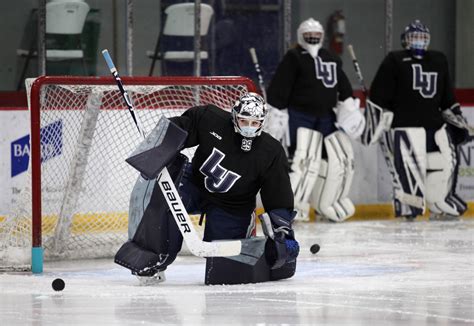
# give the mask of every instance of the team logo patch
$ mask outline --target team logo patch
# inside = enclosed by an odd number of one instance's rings
[[[419,91],[420,95],[425,98],[432,98],[436,95],[437,87],[437,78],[438,72],[423,72],[421,64],[412,64],[413,76],[413,88],[415,91]]]
[[[234,172],[226,169],[220,165],[225,156],[226,155],[214,147],[211,154],[203,164],[200,168],[200,172],[205,176],[204,181],[205,186],[208,191],[212,193],[224,193],[230,190],[235,183],[241,176]]]
[[[318,55],[315,59],[315,65],[316,75],[317,79],[321,80],[321,81],[326,88],[333,88],[337,83],[337,76],[336,63],[334,62],[326,62],[322,61],[320,57]]]

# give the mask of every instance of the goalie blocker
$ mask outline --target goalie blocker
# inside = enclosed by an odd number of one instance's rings
[[[205,284],[230,284],[251,283],[282,279],[293,276],[296,268],[296,259],[299,249],[295,240],[288,235],[292,235],[291,224],[277,225],[282,223],[276,216],[272,220],[276,230],[271,234],[282,234],[278,237],[265,236],[239,240],[206,242],[196,240],[190,235],[196,235],[194,228],[175,190],[171,185],[161,188],[161,179],[169,173],[175,186],[179,185],[187,160],[185,156],[177,153],[186,138],[186,133],[163,117],[148,138],[142,143],[127,161],[142,173],[131,196],[130,215],[131,220],[129,231],[130,239],[119,250],[115,256],[116,263],[129,269],[142,279],[155,277],[158,282],[164,280],[164,271],[175,259],[181,248],[183,236],[191,252],[199,256],[207,257]],[[172,196],[175,201],[169,201]],[[215,247],[204,246],[207,244]]]
[[[362,144],[369,146],[375,143],[382,137],[385,132],[389,130],[392,123],[393,117],[393,112],[384,109],[371,101],[367,97],[366,104],[366,108],[364,112],[365,120],[365,127],[363,131],[361,136],[361,140]]]

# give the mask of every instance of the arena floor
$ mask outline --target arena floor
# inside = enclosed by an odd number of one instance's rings
[[[168,269],[166,282],[156,286],[140,286],[128,271],[109,260],[94,260],[63,263],[46,263],[44,273],[39,276],[15,274],[0,274],[0,307],[1,325],[139,325],[166,324],[203,325],[271,325],[278,324],[343,325],[474,325],[474,219],[470,218],[461,221],[449,222],[387,220],[383,221],[350,221],[339,224],[317,222],[296,225],[296,233],[302,249],[296,275],[288,280],[256,284],[224,286],[204,286],[204,260],[193,257],[181,257]],[[59,277],[65,280],[66,286],[62,292],[54,292],[51,287],[52,280]],[[320,244],[322,250],[314,256],[308,249],[314,242]]]

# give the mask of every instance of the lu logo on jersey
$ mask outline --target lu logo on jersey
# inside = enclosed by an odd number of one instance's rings
[[[226,155],[214,147],[211,154],[203,164],[200,168],[200,172],[205,176],[204,180],[205,186],[208,191],[212,193],[224,193],[230,190],[235,183],[241,176],[234,172],[226,169],[220,165],[225,156]]]
[[[321,80],[321,81],[326,88],[332,88],[337,84],[337,80],[336,63],[334,62],[324,62],[319,56],[315,58],[315,65],[316,75],[317,79]]]
[[[432,98],[436,95],[437,87],[437,78],[438,72],[423,72],[422,66],[419,64],[412,64],[413,78],[413,88],[415,91],[419,91],[420,95],[425,98]]]

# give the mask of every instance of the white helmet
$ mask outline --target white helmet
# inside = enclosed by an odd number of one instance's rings
[[[321,24],[317,21],[312,18],[309,18],[301,23],[298,28],[297,33],[297,40],[299,45],[309,52],[312,57],[316,57],[323,43],[324,37],[324,30]],[[313,38],[315,37],[306,38],[302,35],[308,32],[314,32],[321,33],[321,38]]]

